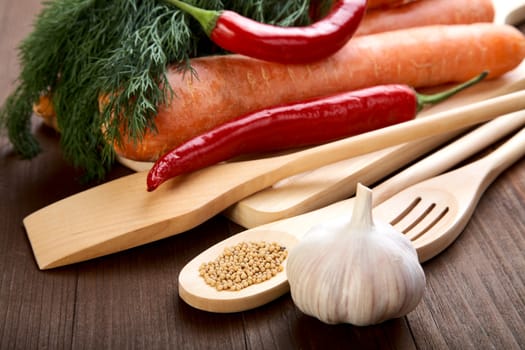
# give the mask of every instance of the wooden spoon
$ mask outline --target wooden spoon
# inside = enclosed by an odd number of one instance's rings
[[[244,231],[218,243],[200,254],[188,263],[181,271],[179,277],[179,294],[182,299],[195,308],[215,312],[235,312],[250,309],[264,304],[280,296],[289,290],[285,272],[279,274],[266,282],[254,285],[239,291],[218,291],[207,285],[199,275],[198,270],[202,263],[212,261],[227,247],[246,241],[261,241],[276,242],[291,249],[313,225],[344,215],[350,215],[353,204],[353,198],[298,216],[281,220]],[[406,187],[438,174],[511,132],[525,125],[525,110],[504,116],[482,126],[430,156],[410,167],[374,189],[374,205],[386,203],[374,209],[377,215],[389,219],[406,207],[405,195],[395,196],[386,201],[387,198]],[[435,225],[435,229],[413,238],[422,262],[443,250],[461,231],[475,205],[474,200],[467,200],[471,203],[469,213],[450,209],[446,216],[447,220]],[[478,187],[476,200],[481,196],[482,188],[487,186],[503,169],[525,152],[525,147],[522,130],[520,138],[514,137],[510,146],[506,146],[489,158],[483,159],[481,163],[474,163],[474,178],[483,178],[482,186]],[[504,163],[492,164],[492,158],[501,153],[506,154],[509,147],[515,150],[512,158]],[[456,208],[455,198],[447,197],[449,208]],[[465,182],[465,176],[460,172],[454,172],[455,176],[459,176],[460,180],[453,183]],[[437,192],[440,188],[448,193],[448,185],[441,182],[440,187],[434,186]],[[451,223],[455,219],[463,224],[445,227],[445,223]],[[413,194],[415,190],[407,189],[404,193]],[[490,178],[486,176],[488,169],[493,169],[490,173]],[[478,185],[478,181],[468,179]],[[415,191],[422,196],[423,192]],[[467,187],[473,191],[473,186]]]
[[[129,175],[79,193],[50,205],[31,214],[23,220],[38,266],[45,269],[77,262],[116,252],[177,234],[193,228],[239,200],[286,177],[350,157],[374,151],[419,138],[456,130],[525,108],[525,91],[520,91],[424,118],[414,120],[283,156],[243,162],[219,164],[199,171],[172,179],[152,193],[146,191],[146,172]]]

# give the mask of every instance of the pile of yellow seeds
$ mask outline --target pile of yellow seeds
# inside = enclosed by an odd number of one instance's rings
[[[238,291],[251,285],[268,280],[284,269],[282,263],[286,258],[288,253],[286,248],[274,242],[241,242],[234,246],[225,248],[222,254],[214,261],[202,264],[199,269],[199,273],[206,283],[220,291],[226,290],[233,291]]]

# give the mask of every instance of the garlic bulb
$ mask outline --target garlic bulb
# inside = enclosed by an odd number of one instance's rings
[[[363,326],[380,323],[386,320],[403,316],[413,310],[421,300],[425,287],[425,275],[415,249],[408,238],[388,224],[372,218],[372,191],[358,183],[355,205],[351,218],[344,218],[312,228],[298,244],[290,250],[287,265],[287,276],[293,301],[302,312],[329,324],[346,323]]]

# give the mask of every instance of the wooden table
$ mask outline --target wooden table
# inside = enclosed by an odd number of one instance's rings
[[[0,140],[0,349],[121,348],[232,349],[294,349],[329,348],[462,349],[525,349],[525,158],[520,161],[502,175],[486,192],[468,226],[453,246],[436,258],[424,264],[427,277],[427,291],[420,305],[405,318],[393,320],[377,326],[360,328],[347,325],[328,326],[299,312],[288,295],[257,309],[237,314],[212,314],[193,309],[177,297],[177,276],[183,265],[209,245],[243,229],[221,216],[215,217],[189,232],[145,246],[91,261],[47,271],[37,269],[22,223],[26,215],[48,204],[89,187],[78,182],[78,174],[62,157],[57,133],[35,122],[35,132],[43,147],[43,153],[29,161],[19,159],[3,135]],[[0,102],[4,100],[13,87],[19,68],[15,49],[21,39],[29,32],[34,16],[42,8],[38,0],[3,0],[0,5]],[[107,180],[130,174],[129,170],[117,165]]]

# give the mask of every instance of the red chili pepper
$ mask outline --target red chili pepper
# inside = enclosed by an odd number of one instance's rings
[[[444,92],[433,95],[422,95],[405,85],[384,85],[275,107],[240,116],[182,144],[158,159],[149,172],[147,178],[147,191],[152,191],[165,181],[178,175],[206,167],[242,154],[273,151],[319,144],[373,130],[413,119],[424,105],[437,103],[483,79],[488,74],[485,72],[475,78]]]
[[[306,63],[322,59],[331,55],[337,51],[349,41],[357,29],[365,13],[367,0],[338,0],[324,18],[308,26],[300,27],[283,27],[261,23],[245,17],[235,12],[226,10],[220,11],[206,10],[192,6],[179,0],[166,0],[188,13],[198,21],[212,41],[225,50],[259,59],[283,63]]]

